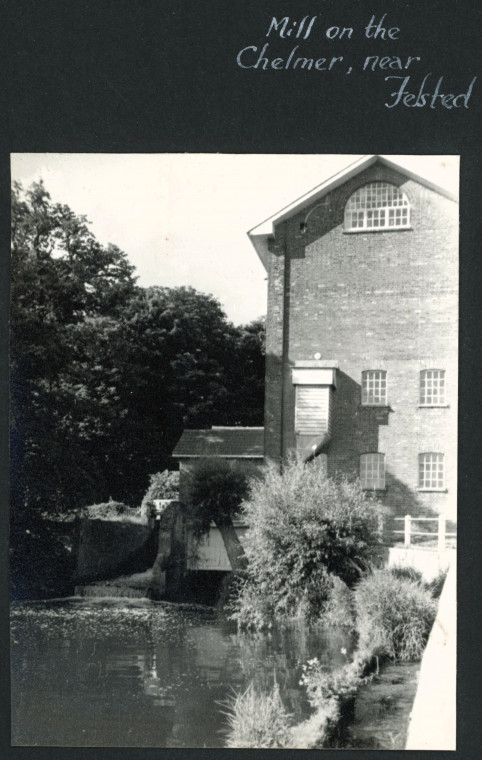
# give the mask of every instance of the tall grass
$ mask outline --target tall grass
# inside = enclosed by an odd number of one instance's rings
[[[235,696],[228,702],[226,712],[228,727],[226,744],[227,748],[260,748],[309,749],[322,748],[333,727],[339,718],[338,700],[332,698],[319,702],[313,714],[306,720],[297,725],[293,725],[293,718],[283,705],[277,684],[269,693],[257,693],[252,682],[244,692]]]
[[[292,717],[286,710],[282,702],[279,691],[279,687],[275,685],[271,692],[264,694],[257,693],[252,682],[251,682],[245,691],[234,696],[228,703],[225,712],[227,717],[228,733],[226,744],[228,748],[282,748],[289,746]]]
[[[403,576],[388,569],[376,570],[361,580],[354,590],[354,597],[356,613],[356,627],[359,637],[359,651],[368,653],[401,661],[415,661],[420,659],[436,614],[436,604],[428,590],[418,581]]]

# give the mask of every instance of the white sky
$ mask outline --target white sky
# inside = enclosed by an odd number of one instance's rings
[[[360,155],[170,154],[94,154],[18,153],[11,156],[12,179],[19,180],[25,187],[42,177],[53,200],[68,204],[77,214],[85,214],[92,223],[91,229],[100,242],[115,244],[124,251],[136,269],[139,285],[191,286],[202,292],[211,293],[220,301],[228,317],[236,324],[248,322],[266,312],[266,273],[246,235],[247,231],[356,160]],[[391,159],[454,192],[458,192],[458,156],[396,156]]]

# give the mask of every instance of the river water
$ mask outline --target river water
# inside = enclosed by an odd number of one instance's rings
[[[302,663],[315,656],[332,668],[341,666],[347,658],[340,650],[351,645],[344,633],[309,630],[300,625],[266,633],[239,633],[233,623],[221,620],[211,608],[169,604],[133,599],[100,599],[72,597],[68,599],[12,604],[12,744],[18,745],[79,746],[196,747],[223,747],[225,732],[224,703],[233,692],[244,689],[252,679],[259,690],[269,690],[276,679],[285,705],[298,721],[310,714],[303,687],[299,685]]]

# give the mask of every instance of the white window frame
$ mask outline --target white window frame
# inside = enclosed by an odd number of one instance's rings
[[[377,452],[371,452],[360,455],[360,481],[363,490],[386,490],[385,460],[385,454]]]
[[[445,370],[432,368],[426,369],[420,371],[419,400],[419,406],[424,407],[441,407],[446,406],[445,395]]]
[[[384,231],[390,230],[411,229],[411,208],[408,198],[402,190],[395,185],[385,182],[371,182],[357,189],[350,197],[345,205],[344,222],[344,230],[348,232]]]
[[[445,467],[444,454],[441,452],[423,452],[418,455],[418,491],[445,491]]]
[[[362,372],[361,395],[361,402],[363,406],[387,406],[388,401],[387,388],[387,372],[384,370],[366,370]],[[373,400],[378,397],[380,400]]]

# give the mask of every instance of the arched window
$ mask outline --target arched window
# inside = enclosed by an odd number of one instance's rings
[[[373,182],[358,189],[349,199],[345,208],[345,230],[371,230],[408,228],[410,224],[410,206],[406,196],[397,186],[383,182]]]
[[[368,453],[360,456],[360,479],[362,488],[369,490],[381,490],[385,489],[385,458],[384,454],[378,453]]]

